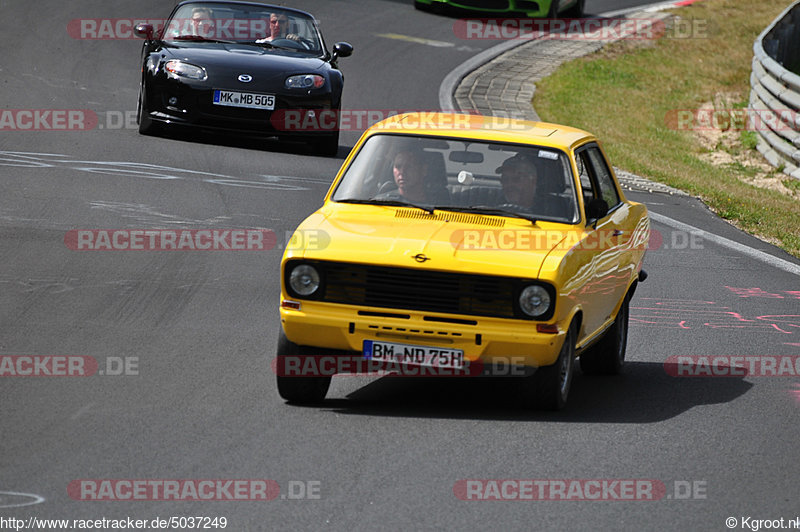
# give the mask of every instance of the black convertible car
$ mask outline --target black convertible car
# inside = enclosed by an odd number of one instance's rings
[[[307,142],[321,155],[336,155],[339,136],[338,119],[344,78],[337,66],[337,58],[351,55],[353,46],[344,42],[335,43],[332,53],[328,51],[313,16],[303,11],[258,3],[202,0],[178,3],[163,27],[154,28],[150,23],[137,25],[134,33],[145,39],[142,52],[142,73],[137,115],[140,134],[150,134],[167,125],[182,125],[215,130],[232,130]]]

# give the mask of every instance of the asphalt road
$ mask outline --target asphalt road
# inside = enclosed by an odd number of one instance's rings
[[[725,518],[790,519],[800,514],[798,498],[800,377],[678,378],[669,357],[706,355],[765,357],[800,354],[800,285],[797,275],[655,222],[665,244],[647,255],[648,279],[632,302],[628,363],[624,376],[595,379],[576,374],[568,409],[555,415],[515,410],[503,381],[486,381],[336,377],[323,407],[289,407],[278,397],[270,367],[278,330],[278,267],[286,232],[316,208],[358,132],[343,133],[338,159],[311,157],[300,148],[236,137],[144,137],[121,122],[136,109],[140,41],[72,39],[66,28],[75,18],[165,17],[170,9],[161,1],[9,2],[3,3],[0,75],[4,109],[92,109],[101,117],[96,129],[70,132],[3,132],[0,141],[0,355],[94,356],[104,374],[84,378],[0,378],[0,518],[145,519],[191,516],[226,517],[229,530],[302,529],[518,529],[725,530]],[[440,82],[450,70],[495,42],[457,40],[452,33],[453,19],[417,12],[408,1],[305,0],[293,4],[316,13],[328,43],[347,39],[356,52],[339,63],[345,73],[345,109],[436,109]],[[65,234],[72,229],[146,229],[175,227],[195,229],[267,228],[276,232],[278,247],[265,252],[76,252],[64,245]],[[72,499],[66,488],[77,479],[271,479],[281,491],[273,501],[89,501]],[[665,486],[664,497],[654,501],[461,501],[452,488],[463,479],[654,479]],[[773,247],[744,235],[712,216],[695,200],[658,194],[630,193],[656,212],[788,259]],[[592,14],[628,7],[638,2],[588,0]],[[133,364],[126,375],[113,375],[120,360]]]

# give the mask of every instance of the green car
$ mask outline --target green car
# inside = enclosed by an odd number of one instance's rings
[[[555,18],[561,16],[569,18],[580,18],[584,15],[585,0],[415,0],[415,7],[419,9],[440,12],[449,7],[461,10],[468,10],[488,14],[500,14],[512,16],[538,17]]]

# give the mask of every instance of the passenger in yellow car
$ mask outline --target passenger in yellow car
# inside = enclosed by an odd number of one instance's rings
[[[518,153],[508,159],[496,170],[500,177],[503,193],[509,204],[520,207],[530,213],[549,216],[557,216],[561,217],[566,214],[564,202],[559,198],[540,190],[539,181],[540,179],[536,163],[533,158],[522,153]]]
[[[506,160],[496,171],[499,173],[503,192],[508,202],[528,208],[532,207],[536,201],[536,192],[538,177],[536,165],[532,160],[521,154],[517,154]]]

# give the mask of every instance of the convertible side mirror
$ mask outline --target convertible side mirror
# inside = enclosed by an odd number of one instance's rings
[[[333,47],[332,61],[334,61],[339,57],[348,57],[352,54],[353,50],[353,46],[346,42],[336,42]]]
[[[138,37],[143,38],[148,40],[152,40],[154,31],[152,24],[139,24],[135,26],[133,33]]]
[[[606,216],[609,210],[608,204],[604,199],[598,198],[593,198],[586,206],[587,223],[591,225],[595,223],[600,219]]]

